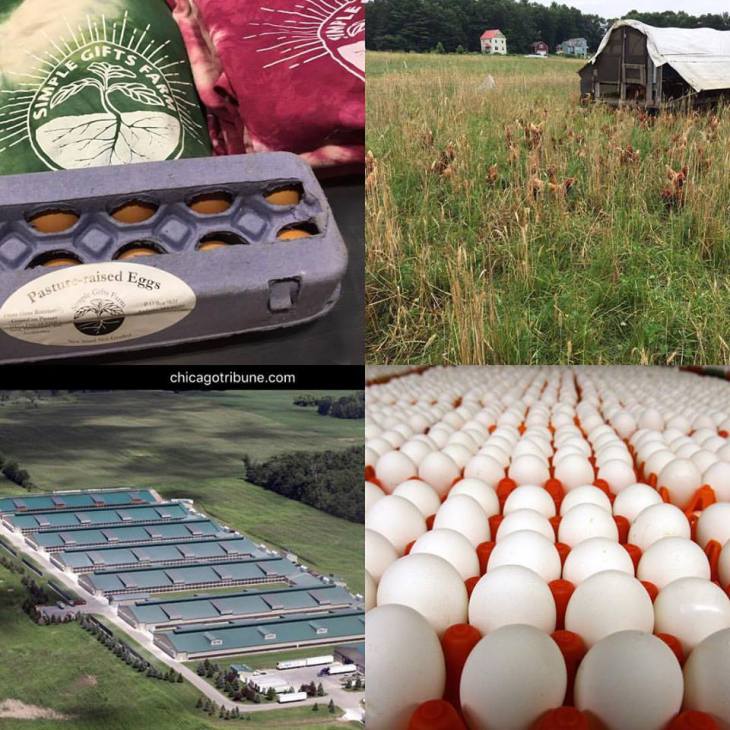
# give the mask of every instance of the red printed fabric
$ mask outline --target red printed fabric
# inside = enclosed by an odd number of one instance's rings
[[[216,154],[286,150],[299,154],[314,167],[345,173],[362,167],[364,152],[364,10],[361,0],[168,0],[185,41],[198,93],[207,109],[210,132]]]

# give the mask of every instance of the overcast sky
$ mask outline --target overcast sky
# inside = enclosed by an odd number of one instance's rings
[[[575,7],[586,13],[594,14],[604,17],[618,17],[632,10],[649,12],[654,11],[678,11],[682,10],[693,15],[701,15],[705,13],[718,13],[727,12],[730,5],[727,0],[676,0],[558,0],[559,3]],[[550,5],[553,0],[536,0],[545,5]]]

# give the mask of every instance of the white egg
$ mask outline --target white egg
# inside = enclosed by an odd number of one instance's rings
[[[474,478],[466,478],[457,482],[451,489],[448,494],[448,499],[458,495],[465,495],[471,497],[477,501],[482,508],[487,517],[498,514],[500,510],[499,499],[494,489],[478,479]]]
[[[399,555],[395,548],[386,537],[379,533],[369,529],[365,529],[365,568],[377,584],[385,570],[389,565],[397,560]]]
[[[407,545],[426,531],[426,522],[420,511],[409,501],[399,496],[389,495],[375,503],[365,515],[365,527],[380,533],[390,541],[399,555],[403,553]]]
[[[489,524],[483,510],[477,501],[473,498],[464,494],[458,494],[448,498],[440,507],[434,520],[433,527],[453,529],[465,536],[475,547],[490,539],[490,533]]]
[[[682,703],[683,687],[682,671],[673,652],[661,639],[639,631],[621,631],[605,638],[590,649],[580,664],[576,676],[574,694],[576,708],[597,718],[607,730],[664,730],[670,721],[679,711]]]
[[[367,627],[365,641],[365,650],[367,654],[366,682],[368,689],[368,714],[367,721],[369,730],[407,730],[411,715],[422,702],[441,697],[444,691],[446,678],[445,662],[438,636],[426,620],[415,610],[403,605],[391,604],[374,608],[367,613]]]
[[[418,538],[412,547],[409,554],[425,553],[437,555],[451,564],[465,581],[480,574],[480,567],[478,558],[474,547],[469,540],[460,533],[451,529],[439,528],[428,531]]]
[[[634,470],[630,465],[623,461],[617,460],[609,460],[602,465],[598,471],[598,477],[606,482],[613,494],[618,494],[624,489],[637,481],[636,475]]]
[[[537,573],[547,582],[560,578],[561,572],[561,560],[554,543],[539,533],[529,530],[512,533],[496,544],[490,554],[487,567],[488,571],[504,565],[521,565],[530,569]]]
[[[664,450],[657,451],[650,455],[643,465],[644,473],[648,479],[652,474],[656,477],[663,468],[669,463],[674,460],[675,456],[673,452],[667,449],[662,449]]]
[[[567,687],[567,673],[562,655],[554,641],[545,633],[531,626],[513,625],[500,628],[481,639],[468,656],[461,678],[460,691],[462,710],[468,726],[473,730],[500,730],[529,728],[545,711],[562,705]]]
[[[428,444],[420,440],[413,439],[403,444],[399,451],[409,457],[416,466],[420,465],[421,461],[433,450]]]
[[[575,506],[582,504],[593,504],[611,513],[611,503],[606,493],[597,487],[590,485],[583,485],[575,488],[566,494],[561,503],[560,511],[562,516]]]
[[[710,486],[714,490],[717,500],[723,502],[730,502],[730,462],[726,461],[718,461],[707,468],[702,475],[702,483]]]
[[[364,595],[365,611],[369,611],[376,606],[376,598],[377,586],[374,579],[366,569],[365,574],[365,591]]]
[[[594,574],[609,570],[621,571],[631,576],[634,576],[634,564],[628,552],[616,541],[601,537],[584,540],[570,550],[564,563],[562,577],[575,585],[579,584]]]
[[[654,625],[654,614],[652,602],[646,590],[636,578],[621,571],[608,570],[592,575],[579,584],[569,599],[565,616],[565,629],[579,634],[589,648],[605,637],[616,632],[632,629],[651,633]]]
[[[618,434],[622,439],[626,439],[633,434],[637,427],[637,423],[631,414],[625,411],[621,411],[614,416],[611,420],[612,425]]]
[[[720,553],[718,561],[718,575],[721,586],[727,590],[730,585],[730,540],[723,547]]]
[[[371,482],[365,480],[365,513],[380,499],[386,495],[378,486]]]
[[[690,651],[708,636],[716,632],[730,627],[730,599],[719,586],[706,579],[694,577],[683,577],[672,582],[660,591],[654,602],[654,608],[656,620],[655,627],[658,632],[671,634],[679,640],[686,655]]]
[[[464,582],[454,567],[441,557],[427,553],[405,555],[387,568],[378,585],[377,598],[377,606],[394,603],[408,606],[422,614],[440,637],[450,625],[466,622],[468,598]]]
[[[684,708],[709,714],[724,728],[730,727],[730,628],[715,633],[709,636],[696,646],[687,659],[684,666]]]
[[[639,514],[631,525],[628,537],[628,542],[637,546],[644,552],[656,541],[665,537],[677,537],[690,538],[691,532],[690,524],[682,511],[676,506],[666,503],[660,503],[645,508]]]
[[[710,580],[710,566],[707,557],[701,548],[690,539],[679,537],[666,537],[655,542],[642,554],[637,567],[637,576],[640,580],[651,582],[660,590],[675,580],[686,577],[695,577]]]
[[[393,490],[392,495],[399,496],[405,498],[417,507],[424,517],[428,517],[435,514],[441,505],[441,501],[439,496],[433,488],[421,480],[416,479],[412,479],[401,483]]]
[[[555,630],[556,620],[556,605],[551,591],[543,578],[530,569],[517,565],[505,565],[488,571],[478,582],[473,590],[469,601],[468,612],[469,623],[476,627],[483,635],[509,624],[524,624],[533,626],[549,633]]]
[[[531,509],[541,513],[548,519],[556,514],[555,502],[549,493],[544,488],[532,485],[524,485],[514,489],[508,496],[505,502],[502,514],[507,515],[515,511],[523,509]]]
[[[676,458],[663,467],[657,477],[657,487],[666,487],[672,503],[682,508],[687,504],[697,489],[701,486],[702,474],[694,462],[687,458]]]
[[[613,512],[614,516],[624,516],[631,524],[643,509],[652,505],[662,503],[661,497],[655,489],[645,484],[637,483],[628,487],[616,496],[613,505]]]
[[[518,486],[523,485],[543,485],[550,477],[549,470],[544,458],[527,454],[513,459],[508,470],[508,475]]]
[[[495,537],[495,542],[499,542],[511,533],[523,530],[532,530],[541,534],[551,541],[555,541],[555,533],[553,528],[548,519],[543,515],[535,510],[529,509],[521,509],[510,513],[502,518]]]
[[[440,452],[452,459],[457,466],[460,472],[473,457],[473,453],[463,445],[454,443],[455,444],[447,444]]]
[[[376,476],[386,492],[391,493],[397,484],[416,476],[417,468],[411,459],[407,456],[398,451],[390,451],[381,455],[376,464],[375,469]]]
[[[712,540],[717,541],[722,547],[730,538],[730,503],[724,502],[718,502],[708,506],[700,514],[696,524],[696,540],[703,549]]]
[[[598,505],[589,503],[582,503],[572,508],[562,515],[558,529],[558,541],[572,547],[577,545],[584,540],[597,537],[601,537],[617,541],[619,537],[617,526],[611,513]]]
[[[460,470],[456,463],[448,456],[440,452],[433,452],[425,457],[421,462],[418,468],[418,477],[434,488],[440,496],[445,495],[454,482],[460,475]]]
[[[592,484],[595,478],[594,470],[590,462],[584,456],[576,455],[569,455],[561,460],[555,468],[555,478],[559,480],[567,492],[582,485]]]
[[[660,412],[652,407],[643,409],[639,418],[638,423],[639,427],[650,429],[656,431],[661,431],[664,427],[664,420]]]
[[[374,468],[380,455],[374,450],[366,446],[364,450],[364,458],[365,466]]]

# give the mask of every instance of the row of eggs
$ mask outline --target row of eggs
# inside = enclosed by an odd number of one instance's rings
[[[698,517],[694,543],[684,509],[701,486],[710,482],[716,499],[730,500],[729,399],[726,385],[698,390],[699,377],[643,367],[628,389],[624,380],[631,369],[465,368],[434,369],[369,388],[366,436],[366,540],[367,624],[369,675],[379,650],[386,662],[411,662],[421,673],[427,661],[408,652],[387,628],[390,649],[385,649],[376,624],[382,612],[418,615],[439,640],[447,627],[467,621],[486,635],[478,646],[515,641],[511,649],[494,649],[491,667],[486,649],[471,652],[462,679],[461,706],[470,728],[529,727],[499,716],[531,709],[526,684],[533,666],[540,666],[539,648],[553,645],[553,679],[564,659],[548,635],[556,626],[556,603],[548,583],[562,577],[576,586],[565,611],[565,627],[580,635],[591,649],[576,680],[576,704],[602,716],[601,673],[588,680],[596,651],[617,637],[633,634],[620,652],[622,664],[640,667],[664,648],[664,669],[674,676],[673,690],[665,695],[659,715],[625,712],[631,691],[653,680],[655,690],[667,680],[641,671],[638,684],[622,671],[613,685],[627,694],[611,698],[614,716],[602,718],[608,728],[663,728],[682,705],[683,681],[676,657],[651,631],[673,634],[686,652],[711,657],[703,662],[687,662],[685,672],[698,665],[700,674],[726,656],[698,649],[730,628],[730,598],[710,579],[710,564],[703,549],[711,539],[723,544],[730,538],[730,504],[713,504]],[[398,728],[393,712],[407,719],[403,703],[370,682],[368,692],[369,725]],[[503,656],[516,656],[528,635],[537,653],[511,677],[521,687],[510,697]],[[639,548],[638,565],[619,541],[616,517],[629,523],[628,541]],[[708,709],[721,696],[724,684],[699,700],[685,697],[685,706]],[[730,582],[730,547],[721,551],[718,568],[723,586]],[[481,578],[478,549],[493,539]],[[654,604],[640,580],[652,583],[660,591]],[[542,709],[561,705],[566,687],[552,698]],[[635,662],[626,648],[647,645]],[[499,495],[506,480],[510,491],[501,509]],[[673,389],[680,383],[690,397],[684,401]],[[488,518],[500,515],[494,536]],[[558,547],[570,548],[562,565]],[[700,684],[690,676],[686,692]],[[463,581],[473,579],[470,597]],[[654,690],[650,706],[662,698]],[[389,721],[377,725],[384,710]],[[495,696],[485,705],[492,684]],[[420,699],[442,696],[434,691]]]

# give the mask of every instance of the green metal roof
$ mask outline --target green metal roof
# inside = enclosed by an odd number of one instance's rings
[[[54,559],[73,569],[95,568],[108,568],[117,565],[143,565],[176,561],[214,560],[237,556],[242,557],[267,557],[250,539],[230,534],[216,539],[154,545],[142,543],[123,547],[75,548],[58,552],[54,555]]]
[[[166,568],[140,568],[121,571],[98,571],[82,575],[80,579],[81,584],[106,593],[122,592],[137,589],[141,591],[155,589],[174,588],[182,590],[200,583],[224,583],[228,580],[249,580],[288,575],[297,571],[297,566],[284,558],[270,557],[238,561],[210,563],[182,567]]]
[[[341,638],[364,635],[365,623],[364,611],[344,609],[325,614],[298,614],[294,616],[284,616],[264,621],[257,620],[235,621],[230,623],[201,625],[194,628],[187,627],[155,632],[155,642],[175,653],[199,654],[226,651],[241,651],[262,646],[273,646],[316,641],[336,641]]]
[[[121,525],[137,522],[146,522],[182,518],[189,514],[182,504],[170,502],[160,502],[148,505],[134,505],[124,506],[114,509],[93,509],[89,510],[65,509],[27,514],[16,513],[5,518],[11,524],[22,530],[34,530],[46,528],[104,525],[117,523]]]
[[[200,596],[168,601],[163,599],[152,601],[141,601],[129,606],[120,607],[120,614],[124,613],[136,623],[152,624],[157,625],[176,621],[209,620],[252,614],[275,613],[282,610],[299,610],[304,611],[327,607],[331,605],[350,604],[354,599],[347,590],[332,584],[321,583],[317,586],[297,587],[283,589],[251,590],[239,593],[216,596]]]
[[[94,529],[74,527],[52,530],[39,530],[29,537],[40,546],[46,548],[69,547],[73,546],[112,545],[119,543],[140,542],[175,538],[180,539],[209,537],[223,532],[223,528],[215,522],[206,518],[187,518],[133,527],[107,527],[100,529]]]
[[[22,512],[31,512],[64,508],[94,508],[108,506],[115,506],[139,503],[152,503],[157,500],[149,489],[108,489],[104,490],[65,491],[52,493],[0,498],[0,514]]]

